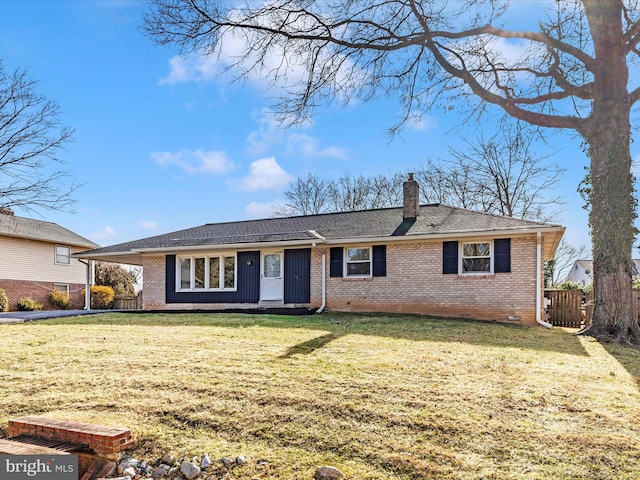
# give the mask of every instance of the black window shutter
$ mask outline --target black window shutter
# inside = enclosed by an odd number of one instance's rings
[[[502,273],[511,271],[510,264],[510,238],[504,239],[494,239],[494,273]]]
[[[343,247],[331,247],[330,250],[330,277],[343,277]]]
[[[444,241],[443,244],[443,274],[458,274],[458,241]]]
[[[373,247],[373,277],[382,277],[386,276],[386,245],[377,245]]]

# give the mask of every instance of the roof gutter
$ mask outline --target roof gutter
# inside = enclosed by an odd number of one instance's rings
[[[284,247],[291,246],[312,246],[319,241],[318,240],[301,240],[278,242],[264,242],[242,243],[231,244],[209,245],[186,246],[164,247],[151,248],[133,249],[128,252],[136,254],[172,252],[199,251],[224,250],[237,250],[262,249],[266,246],[280,246]],[[110,255],[117,254],[117,252],[113,252],[105,255]]]
[[[551,329],[553,325],[541,319],[542,295],[542,283],[541,285],[542,277],[542,235],[539,230],[537,233],[536,258],[536,322],[542,326]]]
[[[450,232],[434,234],[395,236],[359,237],[332,239],[325,240],[327,244],[364,243],[387,242],[403,241],[405,242],[459,238],[469,238],[488,237],[495,238],[530,235],[535,234],[541,235],[543,231],[538,229],[534,230],[528,229],[525,230],[513,229],[507,230],[483,230],[460,232]],[[544,233],[561,232],[565,232],[565,227],[552,227],[548,229],[544,229]]]

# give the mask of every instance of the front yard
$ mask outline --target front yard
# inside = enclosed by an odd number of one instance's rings
[[[640,479],[640,351],[615,345],[602,345],[589,338],[574,337],[561,330],[408,316],[334,314],[301,317],[206,314],[111,314],[0,326],[0,429],[5,429],[9,418],[33,414],[130,428],[137,443],[133,455],[151,460],[165,453],[188,457],[208,452],[213,459],[246,455],[246,464],[232,468],[230,479],[310,479],[317,465],[334,465],[350,479]]]

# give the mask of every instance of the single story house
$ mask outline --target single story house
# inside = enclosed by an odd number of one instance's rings
[[[64,292],[72,299],[74,307],[81,308],[84,304],[84,298],[81,293],[87,282],[87,267],[72,255],[84,251],[97,248],[97,244],[63,227],[54,223],[16,216],[10,209],[4,208],[0,210],[0,288],[4,290],[8,297],[10,310],[16,310],[18,301],[25,297],[29,297],[43,304],[45,308],[49,308],[48,295],[53,289]]]
[[[321,310],[398,312],[528,323],[543,322],[543,261],[552,258],[565,230],[562,226],[499,216],[436,204],[419,205],[419,187],[411,174],[404,186],[404,207],[209,224],[80,253],[78,258],[143,265],[143,308],[153,310],[208,310],[304,307]]]

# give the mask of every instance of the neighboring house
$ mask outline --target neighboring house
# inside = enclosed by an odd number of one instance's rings
[[[569,272],[566,278],[566,281],[575,282],[585,286],[592,284],[593,280],[593,260],[577,260]],[[633,259],[632,270],[632,279],[635,281],[640,279],[640,259]]]
[[[567,281],[578,283],[583,286],[590,285],[593,280],[593,260],[577,260],[567,275],[566,280]]]
[[[412,176],[404,184],[404,207],[211,224],[80,253],[79,258],[144,265],[143,308],[167,310],[213,310],[273,307],[411,313],[533,323],[542,319],[543,261],[552,258],[564,231],[562,226],[498,216],[435,204],[418,206],[419,190]]]
[[[48,296],[52,290],[59,290],[67,293],[73,301],[73,306],[79,308],[84,307],[84,298],[80,293],[86,286],[87,267],[72,255],[90,249],[95,249],[98,245],[54,223],[14,216],[10,209],[0,209],[0,286],[8,295],[10,310],[16,310],[18,301],[26,296],[44,304],[45,309],[50,307]]]

